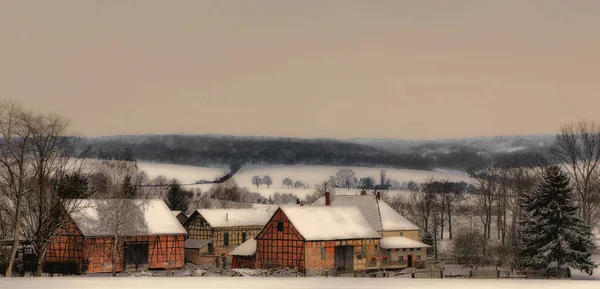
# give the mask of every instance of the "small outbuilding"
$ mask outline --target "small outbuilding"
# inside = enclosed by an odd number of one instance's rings
[[[254,269],[256,264],[256,239],[252,238],[243,243],[239,246],[234,249],[234,250],[228,254],[232,257],[232,261],[231,268],[245,268]]]

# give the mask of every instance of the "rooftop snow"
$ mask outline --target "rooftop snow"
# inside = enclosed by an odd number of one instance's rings
[[[256,245],[257,243],[255,238],[251,238],[235,248],[235,249],[230,252],[229,255],[244,256],[251,256],[255,254],[256,250]]]
[[[386,203],[383,201],[378,201],[380,218],[383,231],[413,230],[420,230],[420,228],[416,225],[411,222],[397,212]]]
[[[205,209],[197,210],[200,215],[213,227],[226,227],[249,226],[264,226],[269,220],[274,212],[272,208],[254,208],[252,209]]]
[[[386,249],[395,249],[416,248],[427,248],[431,246],[418,241],[413,240],[405,237],[397,236],[393,236],[391,237],[383,237],[380,241],[380,247]]]
[[[348,239],[378,239],[382,237],[373,229],[368,221],[356,206],[320,207],[290,206],[288,207],[281,207],[281,209],[299,232],[307,241],[343,240]]]
[[[419,227],[409,221],[390,207],[388,204],[381,200],[377,200],[374,195],[330,195],[331,206],[356,206],[370,223],[373,228],[377,231],[415,230],[419,230]],[[325,197],[323,196],[315,201],[311,206],[325,206]]]
[[[187,248],[196,249],[200,249],[212,242],[212,240],[193,239],[187,239],[186,241],[185,239],[184,247]]]
[[[180,211],[172,211],[173,215],[176,216],[180,214],[182,212]]]
[[[187,234],[186,231],[164,202],[165,201],[157,199],[139,200],[113,200],[91,199],[76,200],[80,203],[75,210],[70,214],[72,218],[85,237],[94,236],[106,236],[113,235],[114,229],[103,220],[100,216],[106,214],[101,214],[99,208],[104,208],[111,202],[131,201],[131,208],[140,208],[142,215],[140,223],[121,227],[130,227],[119,234],[124,236],[141,235],[166,235]],[[133,218],[129,216],[126,218]]]
[[[331,206],[356,206],[361,212],[369,222],[373,228],[377,231],[382,231],[381,221],[379,214],[377,201],[375,196],[369,195],[330,195]],[[325,206],[325,197],[323,196],[317,200],[310,206]]]

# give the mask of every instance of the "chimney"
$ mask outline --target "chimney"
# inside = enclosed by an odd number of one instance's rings
[[[330,192],[325,192],[325,205],[327,206],[331,206],[330,196]]]
[[[226,221],[228,221],[228,213],[226,213]]]
[[[376,198],[377,200],[381,200],[381,193],[380,192],[376,192]]]

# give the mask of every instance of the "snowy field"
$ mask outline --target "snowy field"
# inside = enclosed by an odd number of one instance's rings
[[[252,192],[257,192],[266,197],[271,196],[276,192],[283,193],[291,193],[301,198],[314,192],[314,186],[328,180],[330,176],[335,176],[340,169],[345,168],[353,170],[356,174],[357,179],[365,177],[373,177],[377,182],[380,177],[381,168],[321,166],[270,166],[266,167],[245,168],[239,171],[233,176],[233,180],[241,187],[245,187]],[[174,178],[185,184],[193,183],[198,180],[213,180],[224,175],[228,171],[226,169],[164,164],[144,162],[138,162],[138,167],[146,173],[150,180],[161,175],[170,179]],[[470,182],[471,180],[468,176],[457,173],[448,172],[425,171],[402,169],[386,169],[387,178],[401,182],[407,182],[411,181],[422,182],[431,177],[460,181]],[[263,177],[267,175],[271,176],[273,183],[268,189],[266,185],[260,185],[259,188],[252,184],[252,177],[257,176]],[[299,188],[287,188],[281,184],[285,178],[290,178],[294,183],[298,181],[308,185],[309,189]],[[198,188],[205,192],[213,186],[212,184],[199,184],[186,187],[191,188]],[[338,193],[351,194],[359,193],[359,190],[338,189]]]
[[[279,289],[283,288],[290,289],[302,288],[329,289],[381,289],[414,288],[424,289],[435,288],[453,289],[506,288],[516,289],[525,288],[543,288],[547,289],[556,288],[598,288],[600,282],[594,281],[568,280],[492,280],[422,279],[407,279],[385,278],[380,279],[366,278],[326,278],[322,277],[310,278],[273,278],[251,277],[244,278],[198,277],[155,278],[151,277],[127,277],[123,278],[103,277],[98,278],[90,277],[58,277],[54,278],[28,278],[0,279],[0,288],[24,289],[51,288],[72,289],[77,288],[94,289],[117,288],[127,289],[132,288],[192,288],[215,289],[236,289],[249,288],[260,289],[275,288]]]

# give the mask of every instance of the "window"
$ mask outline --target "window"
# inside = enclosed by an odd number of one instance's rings
[[[416,256],[416,260],[420,260],[421,258],[420,257],[422,256],[418,255]]]
[[[388,258],[387,257],[383,257],[383,263],[388,263]]]
[[[280,232],[282,232],[284,227],[283,224],[282,220],[281,222],[280,220],[277,224],[277,230]]]
[[[228,246],[229,244],[229,233],[227,232],[225,232],[223,236],[224,241],[223,242],[224,246]]]
[[[399,256],[398,261],[402,262],[403,260],[404,262],[404,256]]]
[[[363,245],[362,248],[362,255],[365,256],[366,256],[366,245]]]
[[[210,242],[208,245],[208,254],[210,255],[214,254],[213,250],[213,246]]]
[[[242,243],[244,243],[245,242],[247,237],[247,233],[246,232],[242,232]]]
[[[404,232],[400,232],[400,236],[403,236]]]
[[[378,250],[378,245],[374,245],[375,250]]]
[[[371,264],[374,265],[376,264],[376,258],[371,258]]]
[[[323,247],[321,249],[321,260],[326,260],[326,249],[327,248]]]

